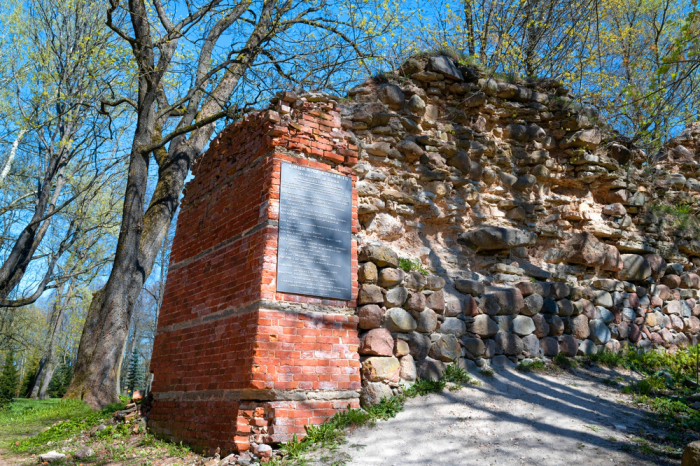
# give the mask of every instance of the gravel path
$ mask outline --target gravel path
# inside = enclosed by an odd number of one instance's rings
[[[581,465],[585,466],[673,464],[650,459],[625,446],[632,443],[631,438],[642,428],[649,430],[643,411],[625,404],[631,398],[599,381],[614,374],[603,371],[553,374],[524,373],[511,369],[499,369],[493,377],[475,375],[483,384],[409,400],[404,410],[395,418],[371,428],[361,428],[349,435],[347,441],[332,458],[325,458],[320,464],[343,457],[349,465],[359,466],[460,465]]]

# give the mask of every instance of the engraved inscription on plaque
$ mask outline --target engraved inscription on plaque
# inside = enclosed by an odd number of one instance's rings
[[[281,170],[277,280],[277,291],[345,300],[351,299],[351,238],[352,216],[352,180],[348,177],[283,162]]]

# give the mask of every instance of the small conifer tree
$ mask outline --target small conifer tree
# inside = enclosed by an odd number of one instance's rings
[[[73,366],[68,364],[59,366],[55,372],[48,386],[47,393],[50,398],[62,398],[65,394],[72,378],[73,372]]]
[[[7,404],[16,396],[19,384],[19,376],[14,360],[14,351],[10,351],[7,355],[5,360],[5,364],[3,368],[2,374],[0,374],[0,406]]]
[[[143,389],[144,381],[144,376],[142,368],[140,362],[138,351],[134,348],[132,355],[131,363],[126,387],[129,394],[133,394],[134,391]]]

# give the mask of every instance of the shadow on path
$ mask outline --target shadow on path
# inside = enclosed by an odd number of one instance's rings
[[[578,372],[555,375],[543,373],[522,373],[512,369],[499,369],[492,378],[473,373],[483,384],[408,400],[403,412],[393,419],[371,428],[362,428],[348,436],[348,444],[341,449],[351,457],[350,465],[507,465],[514,464],[562,465],[573,464],[592,465],[607,464],[632,465],[675,464],[679,462],[653,460],[628,447],[630,438],[642,428],[649,431],[646,411],[619,402],[630,399],[617,390]]]

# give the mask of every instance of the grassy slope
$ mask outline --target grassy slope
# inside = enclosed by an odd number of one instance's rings
[[[18,399],[9,404],[8,408],[0,411],[0,445],[5,448],[7,441],[16,440],[29,436],[36,435],[46,428],[57,422],[71,419],[82,416],[87,416],[94,413],[90,407],[79,401],[62,402],[58,399],[36,400],[26,399]]]
[[[125,465],[147,465],[170,459],[169,464],[193,464],[199,457],[191,453],[187,448],[160,441],[145,433],[142,428],[135,423],[125,424],[110,424],[113,412],[124,407],[121,403],[112,405],[97,413],[83,402],[75,400],[63,401],[59,399],[37,400],[17,399],[6,408],[0,411],[0,459],[6,459],[12,464],[36,463],[36,458],[31,456],[54,450],[71,455],[86,445],[94,450],[95,455],[78,463],[98,465],[117,461]],[[108,427],[92,436],[89,435],[90,428],[103,423]],[[64,464],[76,464],[69,455]]]

